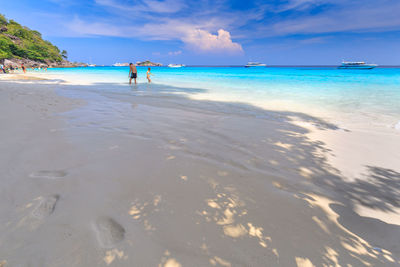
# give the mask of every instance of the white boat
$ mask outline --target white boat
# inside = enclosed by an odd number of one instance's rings
[[[178,68],[185,67],[185,65],[181,64],[169,64],[168,67],[173,68]]]
[[[129,66],[129,63],[120,63],[118,62],[112,65],[113,66],[118,67],[122,67]]]
[[[372,69],[376,67],[378,66],[375,64],[367,64],[364,62],[349,62],[343,61],[341,65],[337,67],[340,69]]]
[[[266,67],[266,64],[257,62],[248,62],[245,66],[246,68],[251,67]]]
[[[96,67],[96,65],[92,63],[92,59],[91,57],[89,62],[91,62],[86,65],[89,67]]]

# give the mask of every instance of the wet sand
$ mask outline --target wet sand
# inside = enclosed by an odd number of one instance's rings
[[[400,174],[391,161],[362,154],[379,150],[379,144],[362,145],[347,135],[350,131],[304,113],[263,110],[243,104],[193,100],[176,94],[179,89],[155,84],[134,86],[105,84],[85,85],[38,81],[22,82],[0,81],[0,147],[2,152],[0,156],[0,266],[267,266],[398,266],[400,262],[400,228],[398,219],[400,202]],[[341,144],[359,149],[353,159]],[[361,164],[366,165],[354,174],[345,171]],[[396,143],[386,153],[396,157]],[[342,142],[332,141],[332,136],[340,137]],[[115,92],[101,89],[115,87]]]

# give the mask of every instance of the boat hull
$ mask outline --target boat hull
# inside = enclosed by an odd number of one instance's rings
[[[245,65],[245,68],[261,67],[266,67],[266,65]]]
[[[377,66],[364,66],[360,67],[362,66],[358,67],[352,66],[351,67],[343,66],[339,66],[338,69],[373,69]]]
[[[171,68],[180,68],[186,66],[182,64],[169,64],[168,67]]]
[[[364,64],[362,65],[342,65],[337,67],[340,69],[372,69],[376,67],[377,67],[377,65],[369,64]]]

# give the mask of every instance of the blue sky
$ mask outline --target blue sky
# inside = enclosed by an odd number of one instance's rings
[[[98,64],[111,64],[117,62],[128,62],[148,59],[166,64],[171,63],[225,65],[230,64],[243,64],[249,61],[258,61],[275,65],[339,64],[341,60],[362,60],[383,65],[400,65],[400,0],[288,0],[284,1],[272,0],[233,0],[200,0],[194,1],[172,0],[45,0],[34,1],[28,0],[5,1],[0,0],[0,13],[42,33],[44,37],[54,43],[61,49],[68,50],[70,61],[91,62]]]

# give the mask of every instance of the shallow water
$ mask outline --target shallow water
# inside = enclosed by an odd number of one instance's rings
[[[322,117],[343,126],[356,125],[362,128],[373,126],[377,128],[396,130],[395,126],[400,120],[400,68],[378,68],[371,70],[341,70],[331,67],[278,67],[256,68],[228,67],[186,67],[182,68],[152,67],[154,87],[161,84],[180,88],[172,93],[181,93],[195,99],[202,99],[245,103],[272,110],[285,110],[303,112]],[[111,83],[126,84],[128,79],[128,67],[96,67],[94,68],[49,69],[48,74],[62,75],[65,79],[88,84],[104,84]],[[145,91],[153,87],[144,87],[143,83],[147,82],[145,73],[148,67],[138,67],[138,86]],[[114,87],[101,86],[101,90],[114,91]],[[117,89],[119,93],[124,93],[124,90]],[[126,87],[126,92],[130,92],[130,88]],[[156,93],[157,89],[151,92]]]

